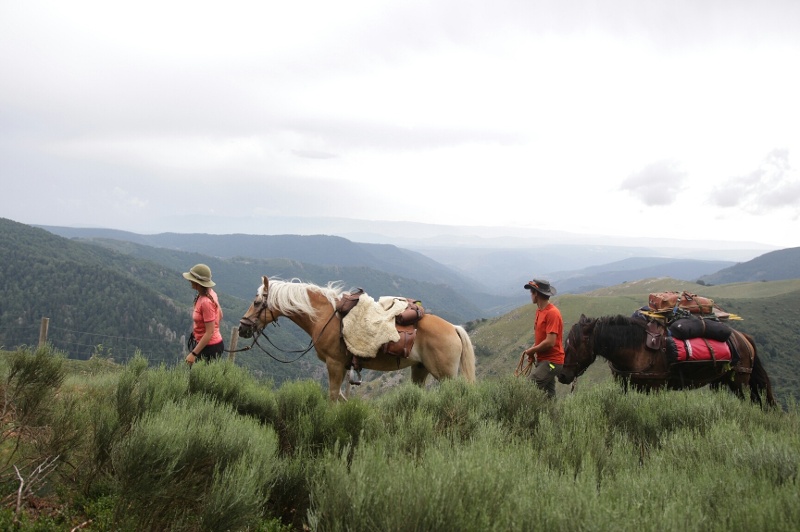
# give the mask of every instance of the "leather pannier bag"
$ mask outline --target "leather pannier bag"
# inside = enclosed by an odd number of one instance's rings
[[[672,310],[676,308],[680,308],[696,314],[709,314],[713,312],[714,302],[712,299],[689,293],[685,291],[681,293],[674,291],[652,293],[649,295],[648,306],[655,311]]]

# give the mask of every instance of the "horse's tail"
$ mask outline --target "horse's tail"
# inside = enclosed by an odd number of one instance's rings
[[[461,341],[462,345],[460,360],[460,369],[461,373],[465,378],[467,382],[474,383],[476,379],[475,372],[475,354],[473,345],[467,331],[461,326],[455,326],[456,331]]]
[[[774,396],[770,380],[762,362],[757,353],[755,341],[749,334],[742,333],[751,345],[753,350],[753,364],[752,371],[749,382],[751,400],[761,403],[762,392],[766,399],[768,406],[776,406],[777,402]]]

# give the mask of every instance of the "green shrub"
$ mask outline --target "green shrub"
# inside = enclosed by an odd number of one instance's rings
[[[120,425],[124,431],[143,414],[159,409],[166,405],[184,398],[188,396],[188,379],[183,369],[169,369],[163,365],[156,368],[149,368],[147,359],[138,352],[126,365],[118,378],[116,393],[116,407]]]
[[[476,387],[461,379],[449,379],[444,381],[431,393],[424,393],[420,408],[433,417],[437,432],[457,440],[466,440],[473,436],[480,426],[481,418],[481,398]]]
[[[120,496],[116,516],[119,521],[134,519],[144,528],[154,530],[236,530],[255,525],[261,517],[272,480],[276,448],[275,434],[255,421],[234,415],[231,409],[202,398],[193,398],[180,403],[165,405],[160,411],[147,413],[132,428],[130,434],[117,444],[113,452],[113,462]]]
[[[288,456],[276,461],[274,472],[274,481],[269,498],[266,502],[268,515],[279,517],[283,523],[291,524],[295,530],[302,530],[310,503],[310,480],[316,476],[320,466],[320,462],[307,456]]]
[[[17,434],[27,428],[42,426],[46,423],[53,397],[63,382],[65,375],[63,368],[64,358],[46,345],[33,352],[26,349],[19,350],[13,353],[9,362],[7,371],[2,384],[4,411],[12,414]]]
[[[268,388],[258,383],[248,371],[226,360],[222,360],[208,364],[203,363],[195,365],[192,369],[189,376],[189,393],[194,394],[203,394],[220,402],[229,404],[240,414],[253,417],[265,423],[273,424],[278,415],[277,401],[273,392]]]
[[[332,429],[333,418],[330,414],[330,404],[326,394],[322,390],[320,384],[314,381],[294,381],[283,384],[276,394],[278,412],[274,425],[279,439],[281,452],[286,455],[291,455],[303,451],[312,453],[319,452],[327,441],[330,441],[329,435]]]
[[[498,423],[507,431],[510,437],[529,437],[535,433],[541,415],[552,411],[555,407],[555,402],[550,400],[545,393],[527,379],[508,376],[497,380],[479,383],[479,390],[481,394],[480,402],[484,419]]]

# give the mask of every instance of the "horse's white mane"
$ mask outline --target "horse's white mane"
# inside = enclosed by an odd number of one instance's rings
[[[341,295],[343,283],[339,281],[330,282],[324,287],[309,283],[303,282],[296,278],[289,281],[270,278],[268,286],[267,301],[268,307],[287,315],[294,314],[306,314],[312,317],[316,316],[317,309],[314,308],[309,297],[309,292],[316,292],[324,296],[335,309],[336,301]],[[258,296],[263,297],[264,288],[263,283],[258,289]]]

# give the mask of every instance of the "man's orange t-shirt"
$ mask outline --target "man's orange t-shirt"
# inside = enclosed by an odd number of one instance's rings
[[[549,333],[556,333],[556,342],[554,346],[546,352],[540,352],[536,354],[539,361],[547,361],[556,364],[563,365],[564,361],[563,338],[563,319],[560,312],[556,306],[550,303],[543,309],[537,309],[535,323],[534,336],[535,334],[535,344],[538,344],[545,340]]]

